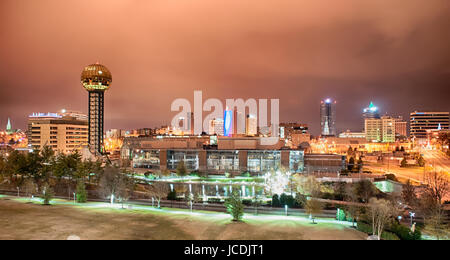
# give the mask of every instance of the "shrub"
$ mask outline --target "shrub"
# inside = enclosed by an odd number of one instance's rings
[[[242,203],[246,206],[251,206],[253,204],[252,200],[246,199],[241,201],[243,202]]]
[[[221,202],[222,201],[218,198],[208,198],[208,202],[211,203],[215,203],[216,204]]]
[[[177,200],[177,195],[175,190],[170,192],[169,192],[167,196],[167,199],[170,200]]]
[[[357,230],[368,234],[371,235],[373,234],[372,230],[372,226],[366,223],[362,222],[357,222]],[[381,236],[381,239],[386,240],[400,240],[398,236],[396,234],[386,231],[384,231]]]
[[[388,230],[394,233],[402,240],[420,240],[421,238],[421,232],[417,229],[413,232],[407,227],[403,225],[396,223],[394,223]]]
[[[86,203],[87,201],[87,193],[84,182],[80,181],[77,185],[76,195],[76,199],[78,203]]]
[[[286,205],[290,208],[292,208],[296,206],[296,201],[293,196],[284,194],[282,194],[279,200],[280,206],[284,206]]]
[[[248,172],[244,172],[240,175],[243,177],[251,177],[250,173]]]
[[[281,207],[281,205],[279,197],[276,193],[274,196],[273,194],[272,201],[272,206],[275,207]]]

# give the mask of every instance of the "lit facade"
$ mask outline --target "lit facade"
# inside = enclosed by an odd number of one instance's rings
[[[393,119],[395,119],[395,130],[396,138],[405,138],[409,135],[408,134],[407,122],[400,116]]]
[[[88,121],[66,116],[66,118],[57,114],[41,114],[34,114],[29,116],[28,121],[28,129],[27,133],[29,144],[31,144],[34,149],[42,149],[45,145],[60,153],[68,153],[79,150],[88,145]]]
[[[282,141],[273,146],[260,146],[260,138],[256,137],[227,138],[223,137],[219,137],[215,146],[204,145],[210,142],[210,137],[188,137],[146,138],[142,137],[140,138],[126,138],[121,151],[121,157],[131,161],[131,166],[136,170],[142,169],[142,171],[158,171],[167,170],[175,172],[179,163],[183,161],[186,167],[189,172],[201,172],[209,174],[225,174],[223,173],[240,174],[243,172],[249,172],[253,174],[259,174],[283,168],[288,169],[292,172],[303,172],[304,168],[304,151],[297,149],[280,149],[284,146]]]
[[[219,118],[217,118],[212,120],[211,119],[209,126],[209,134],[212,135],[224,136],[224,123],[223,119]]]
[[[415,139],[427,139],[427,130],[449,129],[449,112],[422,112],[416,111],[411,113],[410,114],[410,136]]]
[[[320,110],[321,124],[321,135],[324,136],[336,136],[336,129],[335,125],[336,121],[336,101],[332,101],[331,99],[327,99],[322,101],[321,102]]]
[[[366,118],[365,121],[365,130],[366,140],[369,142],[381,142],[382,140],[382,122],[380,119],[372,118]]]
[[[396,122],[394,118],[388,116],[384,116],[381,118],[382,124],[382,142],[387,143],[395,142],[396,137],[395,132],[396,134],[395,129]]]
[[[233,134],[233,111],[231,110],[225,110],[224,113],[224,136],[229,137]]]
[[[247,115],[246,122],[246,135],[249,136],[256,136],[258,132],[257,129],[258,129],[257,122],[257,117],[253,115]]]
[[[366,119],[378,119],[380,118],[379,111],[378,107],[377,107],[371,102],[368,107],[363,110],[363,118]]]

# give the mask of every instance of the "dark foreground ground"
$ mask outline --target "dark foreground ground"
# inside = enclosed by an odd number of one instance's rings
[[[188,212],[181,212],[176,210],[130,209],[110,208],[104,204],[89,204],[81,206],[67,205],[59,205],[45,206],[9,197],[0,197],[0,240],[42,240],[52,239],[63,240],[74,235],[84,240],[109,240],[113,239],[128,240],[144,240],[148,239],[175,240],[275,240],[293,239],[298,240],[320,240],[324,239],[345,240],[365,239],[367,235],[344,225],[322,223],[313,225],[306,221],[301,221],[290,219],[279,219],[282,217],[250,217],[245,219],[243,223],[232,223],[229,216],[221,213],[201,212],[192,215]]]

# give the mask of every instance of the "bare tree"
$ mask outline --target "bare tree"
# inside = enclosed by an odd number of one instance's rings
[[[378,199],[372,198],[369,202],[369,206],[370,214],[372,222],[373,235],[376,235],[380,241],[385,225],[391,221],[393,216],[398,212],[396,207],[389,201],[382,199]]]
[[[425,191],[437,204],[441,205],[442,203],[443,198],[448,194],[449,190],[449,181],[446,173],[440,172],[434,171],[436,172],[429,172],[424,174],[424,181],[426,185]]]
[[[109,198],[112,205],[116,199],[124,200],[123,199],[128,197],[128,193],[132,187],[134,187],[132,180],[128,177],[126,173],[121,173],[119,168],[109,165],[105,167],[105,168],[99,183],[99,189],[98,191],[100,196],[104,198]]]
[[[433,209],[425,220],[425,226],[424,231],[433,236],[438,240],[442,239],[446,240],[450,238],[450,229],[449,225],[445,223],[445,222],[447,215],[445,211],[444,211],[442,207],[437,207]]]
[[[322,187],[320,182],[318,182],[314,176],[299,176],[296,180],[298,192],[304,195],[316,198],[320,196]]]
[[[158,182],[154,182],[149,186],[149,190],[150,196],[156,200],[157,200],[158,204],[158,208],[160,208],[160,203],[163,198],[166,198],[169,192],[169,188],[167,183]]]
[[[310,215],[312,220],[312,223],[315,224],[315,217],[320,214],[322,213],[323,207],[323,203],[318,200],[314,198],[310,198],[306,203],[305,208],[306,209],[306,213]]]
[[[27,179],[26,179],[23,185],[23,189],[24,189],[26,196],[31,198],[37,192],[38,188],[38,187],[35,183],[33,179],[29,178]]]
[[[416,189],[415,189],[414,185],[412,185],[411,181],[408,179],[407,183],[404,186],[402,190],[402,199],[405,204],[411,206],[415,206],[417,203]]]

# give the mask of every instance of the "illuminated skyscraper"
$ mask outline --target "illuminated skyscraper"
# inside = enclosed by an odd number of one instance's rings
[[[8,118],[8,120],[6,128],[6,132],[7,134],[11,134],[13,133],[12,126],[10,120],[10,118]]]
[[[363,117],[364,119],[368,119],[372,118],[379,119],[380,117],[378,107],[377,107],[372,103],[374,102],[370,102],[370,103],[369,107],[365,108],[363,111]]]
[[[112,81],[112,77],[110,71],[103,65],[97,63],[88,66],[83,69],[81,76],[81,83],[85,89],[89,92],[89,144],[91,152],[97,152],[101,154],[104,152],[103,145],[104,117],[104,92],[109,89]]]
[[[233,125],[233,112],[232,110],[228,110],[228,107],[227,110],[224,111],[224,136],[230,137],[232,135]]]
[[[336,134],[335,122],[336,120],[336,113],[335,109],[336,101],[332,101],[332,100],[328,98],[328,99],[321,101],[321,108],[320,112],[321,122],[321,135],[324,136],[335,136]]]
[[[449,129],[449,125],[450,119],[449,112],[426,112],[417,111],[410,113],[410,136],[415,139],[427,139],[427,130],[436,130]]]

